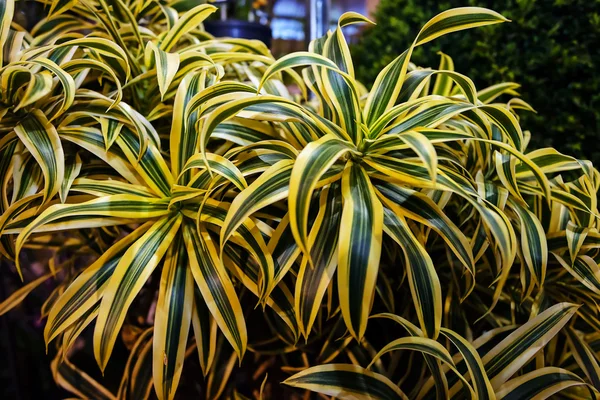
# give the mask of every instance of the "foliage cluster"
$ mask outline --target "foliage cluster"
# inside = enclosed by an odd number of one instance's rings
[[[477,7],[448,9],[427,22],[407,49],[382,69],[369,92],[357,81],[342,27],[371,21],[356,13],[343,14],[336,29],[311,43],[309,51],[293,53],[276,61],[259,41],[209,37],[200,25],[216,8],[183,0],[166,2],[113,0],[48,2],[49,15],[29,32],[12,21],[14,1],[0,2],[2,51],[0,122],[0,254],[23,276],[32,276],[24,253],[41,250],[51,253],[44,272],[0,303],[0,315],[16,307],[26,295],[51,277],[58,285],[42,307],[45,342],[57,352],[51,366],[58,384],[82,398],[174,398],[176,393],[203,398],[292,398],[314,392],[343,399],[469,398],[480,399],[564,396],[571,398],[595,396],[600,388],[599,350],[600,248],[597,199],[600,174],[591,164],[546,148],[528,151],[529,134],[521,130],[517,112],[531,108],[516,96],[514,83],[495,85],[478,91],[470,78],[453,70],[453,60],[442,53],[439,69],[421,69],[410,62],[413,50],[454,31],[505,22],[503,15]],[[107,387],[72,363],[80,346],[91,348],[101,372],[115,367],[108,361],[122,342],[130,351],[118,388]],[[281,82],[286,74],[302,89],[302,99],[293,98]]]
[[[538,112],[522,114],[522,126],[532,132],[532,145],[537,146],[552,146],[561,151],[592,160],[596,165],[600,160],[600,147],[597,138],[600,133],[600,78],[595,70],[600,61],[600,53],[594,49],[600,40],[600,3],[596,1],[576,0],[557,1],[551,0],[422,0],[381,0],[375,15],[377,25],[365,31],[353,49],[357,70],[357,78],[367,84],[372,83],[380,70],[398,54],[408,47],[423,21],[444,10],[467,5],[492,8],[510,19],[511,23],[469,31],[457,36],[442,38],[431,46],[415,51],[414,60],[418,65],[436,66],[436,51],[444,51],[455,59],[457,70],[472,78],[479,88],[502,82],[516,82],[520,84],[523,97]]]

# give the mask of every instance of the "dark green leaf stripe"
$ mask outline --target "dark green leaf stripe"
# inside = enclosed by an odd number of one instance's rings
[[[79,317],[76,322],[68,326],[66,330],[62,339],[63,343],[63,351],[68,351],[74,342],[79,336],[84,329],[96,318],[99,310],[100,303],[99,301],[96,303]]]
[[[315,142],[311,143],[303,149],[294,165],[291,178],[290,187],[290,197],[289,201],[290,211],[290,221],[292,225],[292,231],[297,233],[296,240],[302,245],[302,241],[307,237],[306,226],[308,215],[308,208],[313,191],[317,183],[322,176],[339,158],[348,153],[354,152],[353,147],[348,143],[338,139],[333,136],[326,136]]]
[[[42,195],[43,194],[39,193],[34,195],[26,197],[15,202],[8,207],[3,213],[0,217],[0,235],[6,231],[17,219],[21,222],[24,218],[19,218],[21,213],[25,211],[34,207],[39,207],[41,204],[41,199]],[[30,222],[33,220],[30,216],[29,221]]]
[[[274,282],[276,283],[280,281],[298,257],[300,253],[300,250],[293,236],[289,222],[289,217],[287,214],[282,219],[270,239],[268,245],[268,247],[273,257],[274,267]]]
[[[544,284],[548,254],[548,247],[543,227],[535,215],[530,211],[526,209],[515,201],[511,200],[510,203],[511,208],[516,212],[519,217],[521,224],[521,244],[522,250],[525,254],[525,260],[528,266],[535,275],[540,287]]]
[[[101,120],[102,132],[104,139],[106,149],[109,149],[119,135],[124,125],[119,121],[111,118],[109,119],[104,118]]]
[[[137,162],[138,165],[148,177],[147,183],[160,191],[157,194],[169,195],[173,179],[164,161],[157,150],[149,143],[142,155]],[[141,150],[139,142],[131,130],[127,127],[123,127],[122,131],[117,140],[117,142],[123,151],[127,151],[129,160],[133,165],[136,161],[136,159]]]
[[[433,75],[433,71],[429,70],[416,70],[407,74],[402,85],[402,89],[398,95],[397,102],[401,104],[410,101],[410,99],[416,96],[419,96],[428,82],[430,82],[429,78]],[[445,78],[446,74],[439,77],[445,76]]]
[[[73,78],[54,62],[48,59],[44,58],[37,58],[39,59],[32,60],[31,63],[39,65],[45,68],[54,73],[63,86],[64,91],[64,95],[62,105],[59,113],[72,105],[75,97],[75,93],[76,87]]]
[[[48,94],[52,89],[53,82],[52,77],[48,72],[45,71],[37,74],[32,74],[28,85],[24,94],[22,95],[20,103],[15,107],[15,111],[21,108],[29,105],[37,101]]]
[[[546,367],[539,370],[528,373],[509,382],[512,383],[509,390],[501,390],[498,394],[498,399],[507,400],[512,400],[531,399],[543,392],[544,394],[543,398],[552,398],[553,394],[563,389],[574,386],[586,385],[577,375],[563,369],[552,367]]]
[[[20,66],[8,65],[2,74],[2,86],[3,90],[2,97],[7,101],[14,102],[18,101],[16,97],[21,87],[29,82],[31,73],[26,67]]]
[[[241,82],[229,81],[222,81],[202,91],[195,93],[190,97],[188,93],[185,109],[185,115],[188,116],[190,115],[208,102],[221,96],[236,93],[256,93],[256,88]]]
[[[299,51],[289,54],[281,58],[267,68],[262,77],[258,90],[260,90],[267,80],[279,72],[288,69],[310,65],[311,66],[319,66],[328,68],[334,70],[338,70],[338,66],[334,62],[327,58],[315,53]]]
[[[340,390],[347,394],[371,399],[384,400],[407,399],[394,384],[382,375],[377,374],[354,365],[348,364],[330,364],[322,366],[310,368],[287,379],[284,383],[291,386],[297,387],[335,396],[341,398],[345,398],[338,395]]]
[[[358,127],[361,119],[359,101],[356,93],[343,76],[337,72],[328,69],[323,71],[323,77],[326,82],[325,86],[332,101],[336,107],[333,108],[334,114],[337,114],[337,121],[339,126],[348,134],[350,139],[356,144],[360,142],[362,135],[362,130]],[[338,67],[342,71],[353,76],[353,71],[352,60],[346,58],[346,54],[350,54],[342,33],[341,28],[338,28],[332,36],[327,41],[325,45],[326,56],[334,62]]]
[[[233,288],[230,281],[223,281],[223,268],[214,264],[216,260],[211,254],[211,250],[208,243],[200,237],[198,232],[192,224],[184,223],[184,236],[189,258],[197,261],[198,270],[192,269],[196,281],[205,299],[209,298],[216,310],[210,309],[214,316],[217,309],[219,314],[222,318],[221,323],[217,317],[218,325],[225,324],[221,328],[236,350],[239,354],[240,360],[243,354],[246,344],[242,338],[238,321],[238,316],[236,316],[236,309],[231,303],[227,290],[232,290]],[[198,284],[201,279],[203,281],[203,285]],[[230,288],[223,286],[227,282]],[[206,287],[209,292],[204,292]],[[239,302],[236,307],[239,309]]]
[[[452,91],[452,80],[445,75],[440,75],[436,80],[432,90],[432,94],[447,96],[451,95]],[[440,62],[438,70],[449,71],[454,71],[454,63],[451,57],[441,52],[437,52],[440,56]]]
[[[237,167],[242,173],[246,177],[256,174],[265,172],[267,170],[273,165],[282,160],[289,160],[288,157],[279,153],[258,153],[250,152],[250,153],[241,157],[238,161]],[[193,187],[199,187],[198,184],[194,183]],[[203,175],[203,181],[207,178]],[[197,177],[201,175],[200,173]]]
[[[252,255],[260,267],[263,273],[267,273],[269,269],[269,264],[272,263],[271,256],[267,249],[262,236],[258,232],[254,224],[251,220],[247,219],[236,229],[239,236],[236,240]],[[227,209],[209,200],[203,206],[201,219],[214,223],[218,221],[217,225],[223,225],[227,215]],[[258,282],[258,274],[255,281]]]
[[[61,202],[64,203],[74,181],[80,173],[82,162],[78,153],[75,156],[69,159],[65,166],[65,170],[64,177],[59,193]]]
[[[11,135],[9,134],[0,139],[0,182],[5,182],[6,179],[12,164],[13,157],[18,141],[16,135]],[[4,201],[0,201],[0,216],[4,213],[5,209],[5,205]]]
[[[449,329],[441,328],[441,333],[448,338],[459,351],[464,361],[467,366],[474,384],[474,389],[477,395],[477,398],[481,400],[492,399],[495,397],[494,392],[482,363],[480,356],[475,348],[457,333]]]
[[[357,338],[361,338],[366,328],[369,306],[374,290],[381,252],[381,244],[383,228],[383,209],[373,190],[368,176],[363,168],[359,165],[349,162],[346,166],[342,180],[342,191],[344,203],[340,231],[340,243],[338,269],[338,288],[342,313],[347,326],[352,334]]]
[[[478,96],[480,101],[484,103],[489,103],[502,94],[505,93],[515,92],[513,91],[521,86],[519,84],[512,82],[503,83],[491,86],[478,92]]]
[[[114,346],[114,341],[109,340],[112,336],[105,334],[108,332],[118,332],[120,329],[125,317],[125,313],[134,299],[135,293],[132,293],[139,284],[141,279],[147,278],[152,272],[159,260],[152,260],[157,258],[157,251],[160,245],[170,242],[173,238],[169,236],[173,228],[182,222],[180,217],[166,217],[156,223],[154,231],[145,233],[145,236],[139,239],[144,241],[144,246],[139,249],[140,251],[132,255],[131,260],[127,260],[127,268],[121,280],[115,285],[114,292],[114,296],[107,305],[105,321],[100,335],[95,334],[95,341],[98,341],[99,353],[101,364],[105,365],[108,360],[103,357],[108,357],[110,354],[109,346]],[[101,308],[101,314],[104,305],[108,298],[104,296]],[[122,264],[123,259],[118,263]]]
[[[255,129],[250,121],[248,125],[244,125],[241,121],[236,123],[232,121],[228,121],[219,124],[212,133],[211,137],[231,141],[239,145],[246,145],[252,143],[260,143],[260,142],[273,139],[270,135],[265,134],[263,130]]]
[[[399,104],[382,113],[378,118],[369,125],[370,137],[372,139],[379,137],[381,133],[390,123],[410,109],[417,106],[432,100],[432,97],[425,96],[427,97],[418,98],[409,102]],[[446,100],[447,105],[455,104],[457,102],[450,100]]]
[[[589,228],[575,225],[575,224],[569,221],[567,224],[565,233],[567,240],[569,253],[572,261],[579,255],[580,250],[582,246],[586,240],[589,233]]]
[[[23,157],[18,156],[14,158],[13,169],[13,191],[11,204],[13,204],[17,201],[22,199],[28,195],[35,194],[37,191],[38,187],[42,182],[42,172],[36,160],[29,154],[27,154]]]
[[[285,282],[280,282],[274,287],[265,303],[271,307],[296,336],[299,331],[294,311],[293,297]],[[236,245],[228,243],[224,248],[224,253],[234,264],[238,266],[238,273],[242,273],[253,283],[253,287],[247,287],[258,296],[258,289],[259,270],[258,266],[253,260],[248,258]]]
[[[429,21],[421,31],[415,41],[416,45],[420,45],[432,40],[446,33],[477,26],[488,25],[508,21],[499,14],[485,8],[473,7],[466,7],[452,9],[440,14]]]
[[[418,110],[414,113],[409,115],[399,123],[384,132],[387,134],[395,134],[405,132],[418,127],[424,127],[433,128],[443,121],[474,107],[472,105],[461,103],[443,103],[431,106],[429,105],[422,110]]]
[[[240,190],[243,190],[248,186],[243,176],[236,166],[229,160],[223,157],[213,154],[207,154],[208,159],[204,158],[199,155],[193,156],[185,165],[182,170],[182,173],[192,168],[204,168],[207,160],[211,171],[220,175],[232,183]]]
[[[498,383],[503,382],[495,379],[498,374],[507,370],[517,370],[519,366],[523,365],[535,354],[537,347],[532,346],[536,343],[543,345],[549,341],[556,333],[571,317],[575,312],[577,307],[568,303],[560,303],[539,314],[537,318],[522,326],[502,341],[493,349],[483,357],[483,361],[487,374],[495,389]]]
[[[105,96],[90,92],[86,92],[86,96],[82,96],[82,101],[76,101],[70,109],[70,118],[78,112],[86,117],[100,117],[117,119],[129,128],[134,130],[144,150],[149,138],[156,148],[160,148],[160,139],[158,134],[153,126],[149,121],[127,104],[121,101],[113,107],[114,101]]]
[[[194,287],[192,277],[188,267],[187,253],[182,233],[178,232],[173,240],[170,250],[167,256],[161,277],[161,287],[157,306],[154,339],[154,350],[163,349],[159,354],[154,354],[154,369],[159,365],[162,370],[159,375],[163,378],[159,385],[155,382],[155,387],[162,388],[162,399],[171,399],[176,389],[181,373],[191,318],[192,306],[192,299]],[[158,371],[154,370],[154,376],[156,377]]]
[[[442,296],[440,283],[432,261],[428,253],[413,235],[405,221],[387,208],[384,208],[384,230],[404,251],[409,282],[417,314],[423,331],[426,337],[434,338],[438,337],[442,316]]]
[[[574,329],[570,328],[566,329],[566,333],[569,345],[578,364],[595,388],[600,390],[600,367],[594,351],[586,341],[581,337],[577,333]]]
[[[222,242],[226,241],[237,228],[249,215],[258,210],[257,204],[261,208],[266,206],[278,200],[288,192],[290,178],[294,164],[286,159],[273,165],[269,170],[265,171],[261,178],[253,183],[238,195],[232,204],[226,220],[225,227],[221,235]]]
[[[546,153],[545,150],[551,150],[549,149],[539,149],[538,151],[534,151],[527,154],[531,161],[543,171],[550,169],[553,171],[564,171],[582,168],[575,158],[553,151],[550,153]],[[529,173],[530,169],[527,165],[521,163],[516,166],[516,173],[521,175]]]
[[[73,47],[75,46],[93,49],[102,55],[120,59],[121,61],[126,62],[127,56],[123,49],[118,46],[114,42],[107,39],[95,37],[85,38],[75,39],[51,46],[46,46],[37,48],[25,54],[25,58],[30,59],[35,57],[36,55],[45,53],[49,49],[55,50],[64,47]]]
[[[597,293],[600,293],[600,269],[595,261],[588,256],[580,256],[575,259],[569,272],[573,275],[591,290]]]
[[[14,12],[14,0],[0,0],[0,65],[3,65],[3,57],[2,59],[3,52],[1,49],[3,48],[8,36],[11,22],[13,18]]]
[[[507,110],[498,106],[490,105],[478,108],[488,115],[496,125],[508,135],[508,137],[514,146],[518,151],[522,151],[523,134],[518,122],[512,114]]]
[[[452,82],[456,83],[468,101],[472,104],[477,104],[477,95],[474,83],[472,81],[469,77],[453,71],[427,70],[417,70],[408,74],[404,83],[403,88],[398,99],[406,101],[410,98],[416,88],[434,75],[438,75],[438,79],[447,79],[451,84]]]
[[[516,197],[517,200],[524,202],[520,192],[515,173],[515,167],[517,163],[516,158],[509,154],[502,154],[497,152],[494,154],[495,158],[496,171],[501,182],[512,195]]]
[[[297,141],[304,146],[314,140],[314,136],[308,128],[304,124],[300,123],[283,122],[281,125],[286,131],[289,136]],[[344,138],[344,136],[340,134],[339,138]]]
[[[239,112],[247,108],[252,110],[269,114],[280,115],[284,115],[314,125],[311,119],[307,118],[306,113],[303,108],[291,101],[277,96],[267,95],[261,95],[232,101],[218,107],[213,111],[209,115],[203,126],[200,136],[200,149],[204,154],[207,143],[210,138],[212,133],[219,124],[233,117]],[[314,127],[313,130],[318,130]],[[259,106],[264,105],[264,107]]]
[[[148,198],[132,199],[130,195],[116,195],[101,198],[78,204],[66,204],[62,205],[58,204],[50,207],[34,221],[29,228],[28,232],[63,217],[79,215],[80,216],[115,216],[125,218],[135,216],[142,218],[149,218],[164,215],[167,211],[168,199],[157,199],[150,201]]]
[[[305,68],[302,72],[304,80],[306,84],[316,96],[319,100],[320,110],[324,118],[331,120],[332,118],[332,111],[329,106],[325,100],[324,95],[324,88],[322,87],[320,75],[318,81],[317,78],[316,71],[319,71],[315,66],[310,68]],[[309,46],[309,50],[311,50],[310,47],[315,42],[313,41]]]
[[[56,378],[59,383],[66,383],[70,389],[72,388],[79,395],[84,398],[92,398],[100,400],[112,400],[115,398],[113,394],[84,372],[75,367],[66,357],[62,361],[57,357],[52,363],[57,376]]]
[[[168,199],[150,201],[146,198],[137,199],[133,196],[127,195],[117,195],[115,196],[108,196],[101,198],[78,204],[60,204],[54,205],[45,210],[43,213],[23,229],[17,238],[16,244],[17,254],[19,253],[29,236],[37,229],[52,222],[65,218],[73,219],[73,217],[85,218],[94,217],[141,218],[151,218],[160,216],[167,213]],[[99,226],[90,221],[90,226]],[[21,268],[17,258],[17,269]]]
[[[212,347],[216,345],[214,342],[216,337],[216,329],[213,333],[212,325],[213,326],[210,310],[208,309],[200,291],[196,285],[194,285],[194,304],[193,313],[195,314],[192,318],[195,339],[197,344],[200,364],[204,375],[208,373],[212,363],[214,355],[214,350]]]
[[[451,249],[459,259],[469,270],[474,271],[474,264],[472,251],[469,245],[469,242],[462,232],[445,214],[432,200],[420,193],[394,184],[381,182],[376,185],[377,190],[388,199],[402,207],[407,217],[415,220],[428,226],[436,231],[448,244]]]
[[[210,56],[199,51],[191,50],[189,51],[185,51],[180,54],[181,59],[179,69],[176,76],[175,80],[182,76],[187,75],[191,71],[199,69],[201,67],[213,67],[215,66],[214,62]]]
[[[282,154],[286,156],[290,159],[294,159],[298,156],[298,151],[292,146],[288,143],[284,141],[280,140],[266,140],[258,143],[254,143],[242,146],[232,149],[225,154],[225,158],[235,160],[236,156],[241,153],[253,151],[258,151],[262,152],[264,151],[278,153]]]
[[[94,128],[76,127],[61,127],[58,132],[61,137],[75,143],[82,141],[89,144],[92,148],[104,151],[105,147],[104,139],[100,130]],[[128,161],[122,150],[118,146],[114,146],[105,152],[125,161]]]
[[[197,6],[185,13],[160,41],[159,47],[161,50],[168,51],[175,45],[180,38],[191,30],[198,27],[200,23],[217,9],[215,6],[207,4],[203,4]]]
[[[372,365],[383,355],[392,351],[403,350],[418,351],[432,356],[453,367],[454,365],[452,358],[446,349],[439,343],[432,339],[422,337],[412,336],[413,337],[408,337],[397,339],[388,344],[374,356],[370,365]]]
[[[96,262],[89,267],[70,285],[62,296],[57,301],[51,311],[45,329],[44,333],[47,343],[69,326],[69,319],[84,312],[92,307],[99,302],[106,283],[112,274],[119,261],[129,246],[133,243],[149,228],[149,224],[145,224],[108,249]]]
[[[392,351],[403,350],[418,351],[431,358],[427,362],[429,366],[435,368],[433,371],[434,377],[434,381],[439,382],[440,378],[435,376],[440,374],[438,361],[441,361],[451,369],[462,382],[464,386],[470,393],[472,399],[476,395],[467,381],[456,369],[452,358],[444,346],[432,339],[416,336],[397,339],[389,343],[376,354],[371,362],[370,366],[374,364],[383,355]],[[435,388],[438,390],[438,399],[440,394],[439,388]],[[442,383],[445,387],[447,383],[442,381]],[[427,386],[422,389],[427,389]]]
[[[193,98],[203,89],[203,84],[200,73],[190,73],[183,79],[178,88],[173,108],[173,122],[171,126],[170,136],[171,164],[171,169],[174,174],[179,174],[187,161],[194,153],[197,147],[198,141],[198,135],[194,132],[196,123],[198,118],[198,112],[196,109],[188,111],[188,107]],[[191,176],[191,172],[186,172],[182,178],[186,183]]]
[[[373,22],[366,17],[359,13],[351,11],[346,12],[339,17],[338,24],[342,28],[352,24],[362,23],[366,23],[373,24]]]
[[[111,11],[116,12],[118,9],[116,3],[114,7],[109,7],[108,3],[104,0],[98,0],[100,6],[100,10],[96,10],[95,8],[88,8],[91,13],[100,21],[110,37],[127,55],[128,59],[132,62],[131,66],[135,74],[139,73],[139,65],[136,64],[130,48],[127,46],[123,37],[119,32],[119,28],[116,22],[116,18],[112,15]],[[123,16],[123,12],[119,12],[119,16]]]
[[[58,192],[64,176],[64,155],[62,146],[56,130],[40,110],[35,110],[20,122],[14,129],[16,133],[39,164],[42,169],[45,184],[44,189],[44,202],[49,200]]]
[[[100,297],[107,281],[112,275],[116,266],[127,249],[133,243],[144,233],[149,226],[147,224],[128,235],[105,252],[102,257],[90,266],[71,284],[60,298],[51,311],[44,332],[45,338],[47,343],[49,342],[68,326],[64,323],[74,315],[85,311],[100,301]],[[94,296],[98,296],[96,302],[88,302]]]
[[[49,223],[35,229],[35,233],[50,232],[58,230],[70,229],[83,229],[96,228],[135,223],[140,221],[135,219],[120,217],[97,216],[79,215],[71,215],[59,218]],[[34,220],[36,216],[29,216],[29,212],[27,217],[20,217],[6,226],[5,233],[18,234],[29,228],[28,227]]]
[[[487,333],[481,336],[478,340],[473,343],[473,346],[480,357],[484,357],[487,353],[509,335],[517,329],[514,325],[506,327],[494,329]],[[464,358],[456,362],[456,370],[465,377],[469,369]],[[448,383],[451,388],[456,388],[459,380],[458,376],[455,374],[451,374],[447,376]],[[424,394],[432,394],[429,392],[433,385],[425,388]],[[392,319],[397,320],[397,316],[392,317],[387,317]],[[430,399],[433,396],[429,395],[424,398]],[[442,328],[442,332],[444,332],[444,328]]]
[[[312,229],[317,231],[315,235],[312,231],[308,240],[312,242],[310,256],[313,262],[312,268],[305,261],[303,265],[297,281],[296,298],[298,303],[296,312],[304,328],[305,338],[310,333],[310,329],[316,315],[312,315],[316,307],[320,307],[321,301],[337,265],[337,252],[340,222],[342,210],[341,195],[339,185],[335,184],[321,193],[322,200],[320,210]]]
[[[128,183],[112,180],[98,180],[86,178],[78,178],[73,183],[71,187],[71,191],[81,192],[97,196],[115,195],[122,194],[127,194],[144,197],[156,197],[156,195],[151,192],[146,188],[142,186],[129,184]]]

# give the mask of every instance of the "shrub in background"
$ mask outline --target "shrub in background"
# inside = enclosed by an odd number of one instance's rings
[[[408,47],[423,21],[448,8],[469,5],[481,6],[497,10],[513,22],[508,25],[492,26],[466,32],[460,36],[442,38],[431,46],[415,51],[414,60],[418,65],[436,66],[436,51],[440,50],[455,58],[456,70],[470,76],[479,88],[502,82],[518,82],[523,97],[538,113],[522,113],[522,127],[531,131],[533,144],[537,146],[552,146],[580,157],[590,159],[596,163],[600,161],[600,77],[597,72],[600,59],[596,44],[600,42],[600,2],[584,0],[422,0],[381,0],[375,15],[377,25],[365,31],[353,49],[358,79],[369,85],[373,82],[379,71],[399,53]]]
[[[45,323],[44,339],[53,352],[52,371],[58,385],[82,398],[187,398],[307,398],[311,391],[342,399],[477,398],[546,397],[556,393],[577,398],[596,395],[600,381],[597,303],[600,299],[600,280],[597,194],[600,174],[591,164],[544,147],[527,153],[529,137],[521,128],[515,112],[529,106],[517,97],[501,104],[499,97],[514,94],[514,84],[500,84],[478,91],[470,78],[452,70],[453,59],[442,54],[439,70],[419,68],[409,63],[413,50],[454,31],[505,22],[501,14],[482,8],[460,8],[443,12],[425,24],[407,50],[382,69],[369,93],[356,81],[351,56],[341,28],[349,24],[370,22],[356,12],[343,14],[336,30],[311,43],[310,51],[294,53],[275,61],[262,44],[253,41],[211,38],[199,26],[215,7],[175,1],[167,4],[99,0],[97,4],[52,2],[50,15],[30,33],[10,22],[13,2],[0,3],[4,16],[0,37],[4,48],[0,84],[3,90],[0,149],[1,196],[0,253],[28,282],[0,305],[0,315],[14,309],[28,293],[52,277],[58,285],[40,309]],[[293,99],[280,81],[283,73],[290,75],[313,101]],[[34,267],[23,255],[34,250],[49,253],[41,277],[32,278]],[[90,351],[99,368],[82,370],[75,356]],[[119,372],[117,384],[101,378],[99,371]],[[115,364],[124,350],[128,351],[127,363]]]

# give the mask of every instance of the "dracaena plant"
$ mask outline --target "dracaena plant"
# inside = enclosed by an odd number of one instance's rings
[[[62,252],[82,244],[101,256],[80,274],[72,270],[67,277],[68,287],[62,286],[50,303],[45,335],[47,342],[61,336],[63,354],[92,319],[96,321],[94,353],[101,369],[105,368],[128,309],[157,265],[163,265],[154,333],[154,385],[160,398],[171,398],[177,386],[191,324],[195,330],[202,370],[207,373],[214,359],[216,326],[220,326],[241,360],[247,347],[246,328],[237,294],[219,256],[220,252],[239,253],[233,246],[241,246],[255,256],[257,269],[245,272],[247,284],[263,304],[273,304],[268,295],[274,291],[269,278],[272,267],[264,240],[255,224],[249,219],[227,248],[218,245],[214,238],[230,206],[225,200],[248,185],[242,173],[224,154],[227,144],[208,155],[195,154],[198,141],[195,125],[216,94],[202,91],[228,75],[251,83],[273,60],[263,44],[247,40],[215,40],[199,31],[200,22],[216,9],[211,5],[199,5],[188,10],[181,4],[164,5],[135,3],[51,3],[48,17],[35,26],[32,37],[17,25],[9,29],[14,2],[4,3],[3,44],[8,56],[2,70],[3,91],[2,148],[3,211],[0,224],[3,235],[3,255],[16,261],[17,270],[22,273],[18,255],[32,233],[84,228],[83,239],[59,247]],[[244,127],[232,123],[223,135],[240,135]],[[32,248],[50,238],[41,235],[27,244]],[[39,279],[17,294],[16,299],[43,281]],[[197,109],[186,111],[193,100]],[[266,136],[271,127],[260,126]],[[14,243],[10,240],[12,234],[19,234]],[[52,267],[53,272],[68,265]],[[280,83],[278,93],[286,92]],[[14,299],[4,304],[14,306]]]
[[[365,22],[365,18],[350,12],[341,17],[337,30],[311,43],[309,51],[287,55],[266,70],[259,89],[274,75],[289,68],[306,66],[302,75],[317,100],[302,106],[268,94],[236,100],[219,106],[207,117],[200,136],[209,137],[214,128],[238,112],[252,112],[255,120],[280,120],[283,137],[300,151],[295,160],[278,161],[236,197],[220,234],[225,243],[241,221],[280,201],[287,202],[287,210],[269,243],[276,265],[276,281],[288,271],[295,271],[295,313],[300,333],[308,339],[327,293],[328,316],[340,313],[350,338],[364,343],[368,320],[378,295],[391,311],[395,302],[388,264],[402,263],[415,312],[407,310],[419,326],[397,316],[379,315],[400,321],[412,337],[391,342],[375,356],[369,367],[390,350],[418,350],[423,352],[441,399],[456,394],[461,384],[449,387],[438,361],[454,366],[451,355],[436,340],[452,341],[476,382],[463,384],[475,398],[494,397],[494,393],[517,394],[541,376],[548,394],[564,385],[578,386],[580,379],[552,368],[514,381],[506,381],[532,357],[531,343],[547,343],[573,315],[578,302],[565,289],[570,284],[586,292],[598,290],[597,262],[577,250],[562,259],[568,246],[580,241],[577,231],[595,232],[598,172],[589,164],[546,148],[526,153],[529,133],[522,133],[515,110],[532,108],[517,98],[503,105],[494,102],[501,94],[516,94],[517,85],[508,82],[477,92],[470,78],[453,71],[451,59],[443,54],[439,70],[411,68],[409,59],[414,48],[451,31],[506,21],[500,15],[485,9],[465,8],[444,12],[425,24],[410,48],[382,70],[368,95],[354,79],[352,62],[341,28],[350,23]],[[356,365],[319,365],[288,379],[287,384],[332,395],[353,394],[383,398],[404,397],[391,382]],[[464,309],[476,312],[478,318],[500,327],[516,320],[494,312],[498,304],[523,305],[533,319],[488,353],[474,349],[461,335],[442,326],[459,323],[455,330],[468,337],[473,333],[467,321],[475,322]],[[593,333],[596,304],[589,303],[582,328]],[[597,379],[597,362],[586,356],[585,367],[591,381]],[[578,335],[568,330],[569,342],[574,349],[581,341]],[[416,396],[428,395],[432,384],[417,387]],[[567,171],[576,179],[566,184],[559,173]],[[393,247],[399,247],[404,255],[398,259]],[[549,383],[559,375],[561,384]]]
[[[2,206],[2,256],[15,260],[17,271],[28,268],[18,256],[24,248],[53,250],[48,274],[33,280],[0,304],[0,314],[10,309],[52,274],[63,278],[42,308],[46,343],[58,343],[52,366],[57,383],[82,397],[114,398],[114,394],[68,361],[77,337],[93,322],[93,353],[104,371],[119,335],[130,349],[117,398],[148,398],[153,387],[158,399],[174,398],[187,356],[197,353],[205,398],[245,398],[246,392],[236,382],[247,381],[249,364],[256,397],[282,398],[299,392],[278,392],[273,383],[298,371],[284,382],[287,386],[342,398],[494,398],[547,397],[557,392],[578,398],[595,395],[600,383],[597,301],[600,294],[596,197],[600,174],[590,164],[545,148],[527,152],[528,132],[522,132],[516,112],[533,110],[516,96],[518,85],[509,82],[478,91],[469,78],[453,70],[453,61],[443,53],[438,70],[418,68],[409,62],[413,49],[449,32],[507,21],[501,15],[483,8],[461,8],[442,13],[425,24],[410,48],[383,70],[370,91],[357,82],[342,27],[369,20],[353,12],[342,15],[336,30],[311,43],[308,52],[293,53],[275,62],[264,46],[247,40],[210,38],[198,25],[215,7],[177,2],[100,1],[96,2],[49,2],[49,15],[29,33],[10,22],[13,2],[5,2],[1,36],[4,48],[1,158]],[[280,80],[283,71],[300,87],[305,101],[294,101]],[[255,357],[243,357],[248,347]]]

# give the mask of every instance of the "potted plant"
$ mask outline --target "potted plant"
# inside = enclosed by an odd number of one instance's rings
[[[270,7],[269,0],[224,0],[216,2],[220,7],[220,14],[218,19],[214,18],[207,20],[204,24],[206,31],[217,37],[227,37],[253,39],[260,40],[268,46],[269,48],[271,44],[272,32],[269,25],[270,21],[269,11]]]

